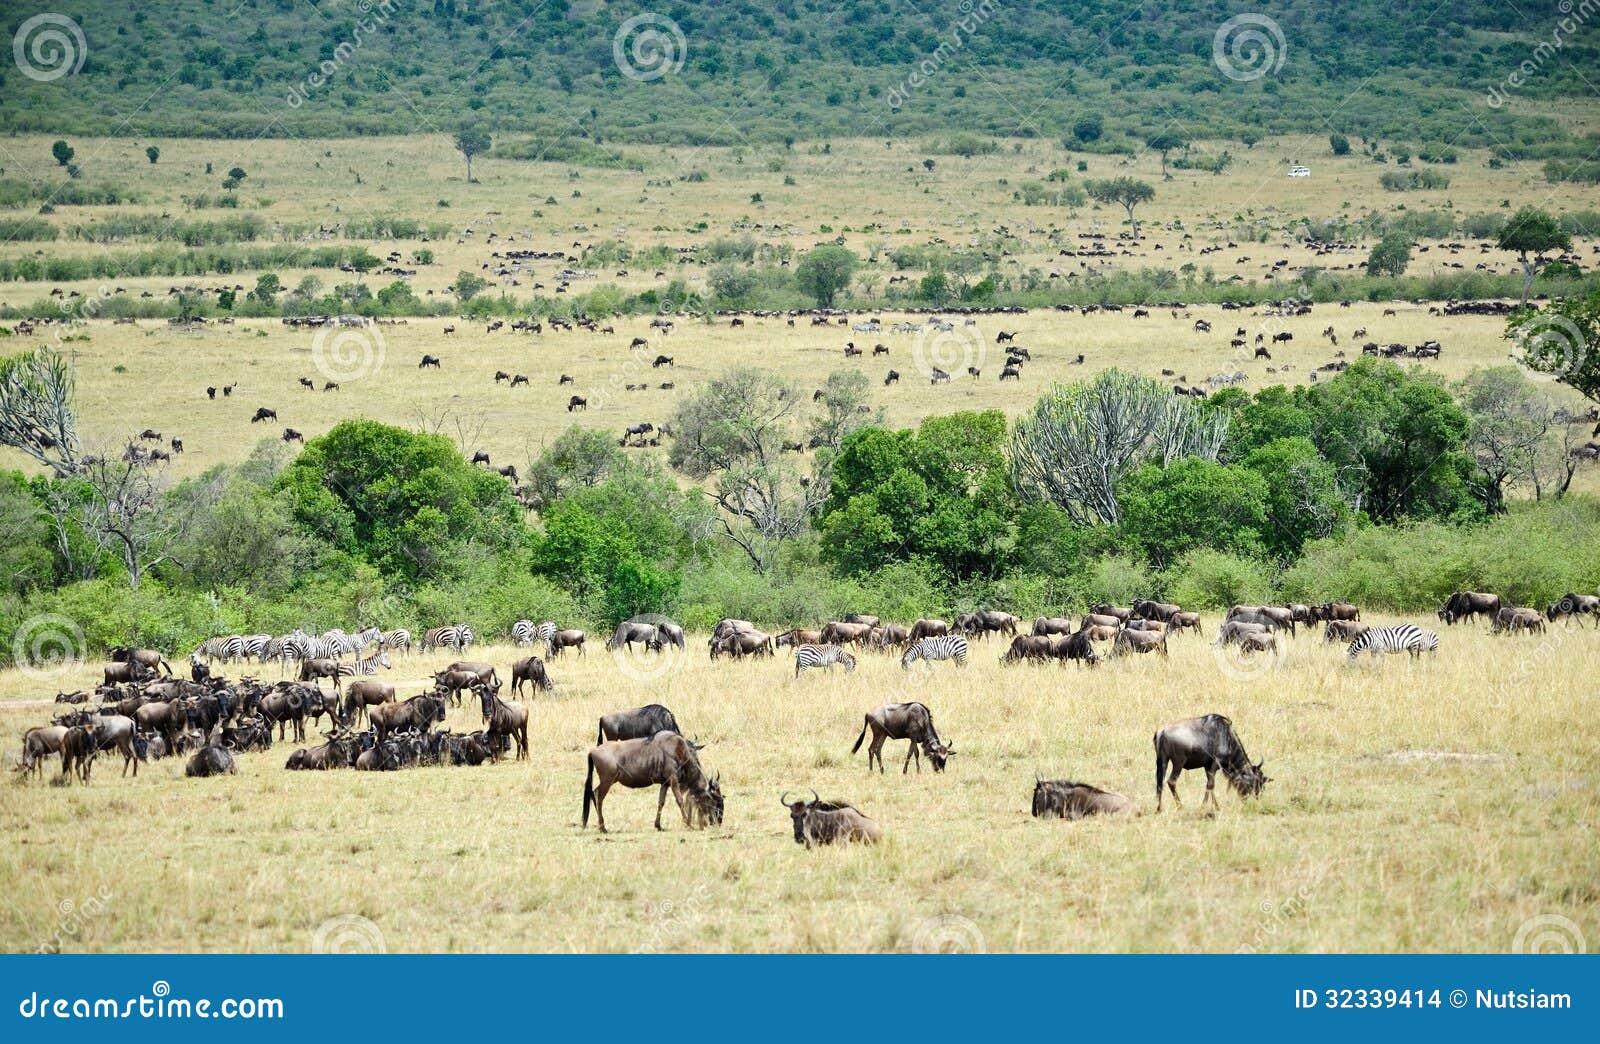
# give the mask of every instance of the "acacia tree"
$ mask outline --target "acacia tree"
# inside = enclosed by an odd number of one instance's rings
[[[1522,348],[1522,361],[1535,370],[1555,376],[1558,381],[1571,387],[1591,401],[1600,404],[1600,288],[1594,288],[1585,295],[1554,302],[1543,310],[1524,308],[1513,314],[1508,321],[1507,336]]]
[[[782,450],[800,422],[802,396],[770,372],[741,367],[711,380],[696,394],[680,404],[672,423],[674,438],[668,459],[671,466],[693,479],[710,483],[702,492],[720,508],[718,520],[724,534],[745,553],[758,573],[766,573],[784,541],[803,533],[828,491],[824,462],[819,461],[815,474],[802,475]]]
[[[17,450],[52,470],[57,477],[73,474],[77,469],[79,445],[74,406],[75,378],[71,364],[52,349],[42,347],[31,352],[0,359],[0,444]]]
[[[137,590],[147,571],[172,558],[171,551],[190,526],[191,516],[186,512],[168,509],[163,499],[170,485],[165,465],[158,465],[132,443],[122,455],[88,454],[82,457],[72,478],[50,483],[44,490],[44,503],[64,548],[74,536],[87,541],[98,554],[84,559],[88,575],[93,575],[93,560],[100,555],[112,555],[123,564],[131,587]]]
[[[1100,203],[1121,205],[1126,210],[1134,238],[1138,239],[1138,226],[1134,211],[1137,206],[1154,198],[1155,194],[1154,187],[1144,181],[1130,177],[1124,176],[1110,179],[1095,179],[1086,182],[1084,188],[1090,197]]]
[[[881,411],[874,411],[870,403],[870,381],[862,372],[841,370],[830,373],[825,386],[814,400],[821,408],[821,412],[810,425],[810,434],[813,448],[823,447],[837,449],[847,434],[861,427],[881,423]]]
[[[466,182],[470,184],[476,181],[472,173],[472,163],[474,156],[487,152],[491,148],[492,142],[490,135],[480,128],[468,127],[458,131],[454,138],[454,146],[463,156],[466,162],[467,174]]]
[[[1120,478],[1145,463],[1156,463],[1163,467],[1182,457],[1193,456],[1215,461],[1226,436],[1230,416],[1225,411],[1205,410],[1186,399],[1178,399],[1150,379],[1111,368],[1088,382],[1055,386],[1016,422],[1010,445],[1013,487],[1022,499],[1053,502],[1080,525],[1115,524],[1122,516],[1115,489]]]
[[[1163,180],[1172,180],[1167,165],[1170,151],[1183,148],[1186,143],[1182,136],[1172,131],[1164,131],[1153,135],[1147,139],[1146,146],[1160,153]]]
[[[1516,252],[1523,269],[1524,281],[1521,305],[1526,306],[1532,283],[1538,271],[1546,264],[1545,254],[1554,250],[1567,250],[1571,248],[1571,238],[1548,213],[1536,207],[1528,206],[1519,210],[1508,220],[1499,233],[1497,244],[1500,249]]]

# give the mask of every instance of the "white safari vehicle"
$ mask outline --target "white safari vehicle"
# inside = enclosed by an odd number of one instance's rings
[[[1298,165],[1291,168],[1287,175],[1290,177],[1309,177],[1311,174],[1310,168],[1302,165]]]

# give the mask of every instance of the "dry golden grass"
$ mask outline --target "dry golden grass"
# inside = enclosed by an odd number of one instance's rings
[[[290,745],[243,757],[237,777],[187,781],[176,759],[148,765],[135,782],[104,759],[88,788],[8,781],[1,785],[0,950],[33,950],[62,930],[62,904],[109,893],[103,913],[72,918],[66,949],[306,951],[326,919],[348,913],[371,919],[389,950],[903,951],[945,942],[997,951],[1507,951],[1527,918],[1558,913],[1597,939],[1595,792],[1600,782],[1594,680],[1600,670],[1600,632],[1557,628],[1545,644],[1448,629],[1437,660],[1345,664],[1341,651],[1301,636],[1280,668],[1243,681],[1222,672],[1205,638],[1174,638],[1171,662],[1142,658],[1093,669],[996,665],[1001,643],[975,643],[971,665],[908,678],[893,659],[865,656],[856,674],[792,678],[792,660],[711,663],[695,639],[681,670],[654,682],[633,681],[603,649],[552,664],[559,693],[532,699],[530,762],[381,774],[285,772]],[[708,742],[703,762],[722,777],[729,812],[721,829],[685,831],[669,801],[663,834],[651,829],[654,792],[615,790],[608,803],[610,836],[578,827],[584,760],[601,712],[656,701],[670,705],[687,731]],[[1219,783],[1220,815],[1201,815],[1202,773],[1182,777],[1183,808],[1153,816],[1151,733],[1169,721],[1204,712],[1226,713],[1273,779],[1261,800],[1245,803]],[[924,701],[957,753],[946,775],[898,773],[904,743],[890,744],[888,775],[867,774],[864,754],[848,754],[867,709],[907,698]],[[885,827],[881,846],[807,851],[793,843],[779,791],[807,787],[854,802]],[[1087,781],[1131,795],[1144,814],[1132,821],[1039,822],[1028,816],[1034,773]],[[54,691],[11,672],[0,677],[0,729],[13,740],[51,711],[14,702]],[[410,691],[447,656],[411,657],[391,674]],[[504,666],[518,653],[493,646],[485,657]],[[448,722],[456,730],[479,727],[465,709]],[[88,667],[57,683],[88,684]]]

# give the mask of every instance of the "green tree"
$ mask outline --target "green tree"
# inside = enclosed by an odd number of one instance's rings
[[[56,140],[52,145],[51,150],[52,154],[59,166],[65,167],[71,162],[75,155],[75,150],[64,140]]]
[[[1072,129],[1073,138],[1080,144],[1088,144],[1098,140],[1102,137],[1104,128],[1103,118],[1097,113],[1090,113],[1078,118],[1074,123]]]
[[[1403,276],[1409,264],[1411,253],[1411,242],[1409,237],[1400,232],[1390,232],[1384,236],[1372,250],[1366,263],[1368,274],[1395,277]]]
[[[832,307],[837,295],[848,287],[859,261],[855,254],[841,245],[826,244],[812,249],[802,258],[795,271],[796,282],[800,289],[817,301],[821,307]]]
[[[160,153],[159,147],[152,145],[145,148],[145,153],[151,165],[155,165],[159,159]]]
[[[1163,131],[1150,136],[1146,140],[1147,147],[1158,152],[1161,158],[1161,167],[1163,180],[1172,180],[1167,167],[1169,151],[1185,147],[1185,139],[1177,133],[1172,131]]]
[[[626,454],[611,434],[597,429],[571,426],[545,448],[528,468],[527,483],[531,501],[536,509],[542,510],[577,489],[593,486],[628,468],[629,462]]]
[[[1545,255],[1551,251],[1571,249],[1571,237],[1550,214],[1536,207],[1526,206],[1517,211],[1501,229],[1497,239],[1498,248],[1517,253],[1524,272],[1524,280],[1521,304],[1526,306],[1534,276],[1546,262]]]
[[[486,131],[476,127],[464,127],[455,134],[453,141],[455,149],[465,158],[467,172],[466,179],[469,184],[476,182],[472,172],[472,163],[475,156],[485,153],[492,147],[492,139]]]
[[[269,307],[276,305],[276,295],[284,290],[279,277],[276,273],[267,272],[258,276],[254,289],[250,292],[249,297]]]
[[[1521,348],[1523,360],[1531,368],[1554,376],[1592,402],[1600,403],[1600,287],[1594,287],[1586,294],[1554,302],[1542,310],[1525,308],[1514,313],[1508,321],[1507,335]]]
[[[1085,183],[1085,190],[1092,199],[1104,204],[1118,204],[1126,210],[1134,238],[1138,239],[1138,226],[1135,214],[1136,207],[1155,198],[1155,189],[1146,182],[1131,177],[1123,176],[1110,179],[1094,179]]]
[[[1122,532],[1128,546],[1138,549],[1154,566],[1163,567],[1185,553],[1204,546],[1244,555],[1259,555],[1265,550],[1267,483],[1253,470],[1188,456],[1163,468],[1154,462],[1128,473],[1118,484],[1117,497],[1122,507]]]
[[[1258,475],[1265,484],[1265,514],[1267,525],[1260,530],[1263,543],[1268,551],[1281,560],[1296,558],[1307,541],[1342,534],[1354,521],[1354,512],[1339,485],[1336,470],[1320,453],[1310,439],[1302,437],[1279,438],[1251,452],[1243,461],[1243,466]]]
[[[743,307],[747,303],[757,284],[756,276],[748,266],[732,261],[725,261],[713,267],[708,277],[708,283],[719,304],[731,308]]]
[[[1351,144],[1347,136],[1343,134],[1335,132],[1329,136],[1330,145],[1333,155],[1338,156],[1345,156],[1351,153]]]
[[[490,285],[488,280],[470,271],[461,270],[448,288],[457,298],[460,305],[464,306]]]

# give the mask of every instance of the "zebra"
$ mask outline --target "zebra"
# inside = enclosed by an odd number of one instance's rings
[[[536,637],[542,637],[542,628],[536,625],[530,619],[521,619],[512,624],[511,635],[514,643],[519,646],[531,645]]]
[[[320,640],[322,644],[317,656],[324,658],[340,658],[345,654],[357,655],[367,643],[363,636],[349,634],[341,629],[333,629],[324,633]]]
[[[267,648],[273,639],[271,634],[258,634],[242,637],[242,651],[244,656],[257,658],[257,662],[264,662],[267,658]]]
[[[392,667],[386,652],[380,651],[374,655],[365,659],[358,659],[352,663],[339,663],[337,669],[339,677],[351,677],[357,675],[370,676],[376,674],[379,666],[387,669]]]
[[[432,628],[425,633],[422,639],[421,646],[424,651],[442,647],[448,647],[460,652],[468,648],[475,637],[470,627],[458,624]]]
[[[408,654],[411,642],[411,633],[407,629],[399,628],[382,634],[379,640],[379,649],[391,649]]]
[[[856,664],[855,658],[842,647],[835,645],[816,645],[807,644],[797,647],[795,655],[795,674],[797,678],[802,671],[816,667],[824,667],[831,673],[832,666],[836,663],[842,664],[847,674],[854,671]]]
[[[244,657],[245,639],[238,635],[214,637],[203,642],[195,651],[196,655],[204,656],[208,662],[220,661],[227,663]]]
[[[281,658],[285,665],[291,660],[302,660],[313,658],[316,652],[316,640],[298,627],[295,631],[281,639]]]
[[[954,659],[959,666],[965,666],[969,647],[966,638],[961,635],[947,635],[947,636],[924,638],[910,645],[901,657],[902,669],[909,670],[912,663],[920,659],[930,662],[938,660]]]
[[[1422,629],[1410,624],[1389,627],[1372,627],[1357,637],[1346,650],[1351,662],[1355,662],[1363,652],[1370,652],[1375,656],[1381,653],[1409,652],[1413,659],[1418,659],[1423,651],[1437,653],[1439,646],[1438,636],[1435,632]]]

